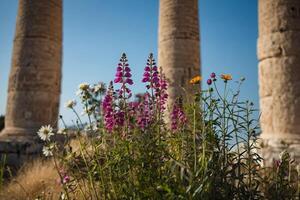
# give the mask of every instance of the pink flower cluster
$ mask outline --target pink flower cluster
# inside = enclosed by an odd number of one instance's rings
[[[145,130],[151,123],[153,119],[153,107],[150,103],[150,95],[149,93],[145,93],[141,101],[138,106],[137,125],[138,123],[139,128],[142,128],[140,129]]]
[[[120,83],[121,85],[121,87],[117,92],[119,96],[119,98],[128,99],[132,96],[131,90],[129,89],[127,85],[133,85],[133,81],[131,78],[131,70],[129,67],[128,61],[125,53],[123,53],[120,59],[120,63],[118,64],[117,71],[115,76],[114,83]]]
[[[207,80],[207,84],[210,85],[214,82],[212,81],[216,81],[216,74],[214,72],[210,74],[210,78]]]
[[[71,177],[68,175],[67,174],[65,170],[61,169],[59,170],[60,176],[61,177],[57,180],[59,184],[66,184],[70,182],[71,181]]]
[[[126,54],[122,54],[120,61],[117,67],[114,83],[121,84],[120,89],[114,90],[112,81],[110,84],[105,97],[102,103],[103,117],[105,128],[110,132],[125,127],[130,128],[136,127],[142,130],[146,129],[158,120],[162,120],[164,111],[166,108],[166,104],[168,96],[167,91],[167,82],[165,77],[162,73],[162,71],[159,72],[152,54],[150,54],[147,60],[147,64],[144,71],[142,82],[146,84],[147,92],[142,96],[138,102],[129,102],[132,95],[129,85],[133,84],[131,77],[131,71],[127,62]],[[178,108],[176,111],[176,116],[182,123],[184,116],[183,111]]]
[[[153,88],[151,89],[156,89],[159,83],[158,70],[155,61],[153,57],[153,54],[151,53],[148,58],[147,60],[147,64],[144,70],[144,72],[142,82],[145,83],[149,83],[146,85],[147,89]]]
[[[176,104],[174,104],[171,114],[171,130],[174,131],[178,130],[179,127],[183,127],[181,126],[184,125],[187,121],[187,119],[184,113],[182,108]]]
[[[113,129],[115,124],[114,101],[114,91],[113,84],[111,81],[110,84],[108,88],[107,92],[102,103],[102,108],[104,116],[104,124],[107,130],[111,132]]]
[[[167,98],[168,98],[167,91],[167,81],[161,71],[159,74],[156,64],[155,60],[152,53],[151,53],[148,58],[147,60],[147,64],[144,70],[144,72],[142,82],[147,83],[146,88],[151,90],[152,97],[152,101],[151,103],[155,104],[157,107],[157,111],[160,112],[164,110],[165,110],[165,106]]]
[[[168,97],[167,90],[167,81],[164,75],[162,73],[160,76],[159,83],[157,85],[156,92],[155,90],[155,95],[157,99],[158,112],[162,112],[166,109],[166,105]]]

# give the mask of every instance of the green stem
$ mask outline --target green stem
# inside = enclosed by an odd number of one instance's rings
[[[222,132],[222,143],[223,159],[223,167],[225,170],[226,160],[226,126],[225,128],[226,122],[226,94],[227,82],[225,82],[224,94],[223,99],[223,111],[222,116],[223,114]]]
[[[83,122],[82,122],[80,117],[74,108],[72,108],[72,110],[75,114],[76,115],[78,120],[79,120],[80,123],[82,128],[84,127],[83,124]]]
[[[196,141],[196,106],[194,102],[193,111],[193,126],[194,124],[193,129],[193,138],[194,154],[194,172],[196,172],[197,166],[197,156]]]
[[[54,164],[57,171],[59,175],[61,181],[62,179],[63,181],[63,178],[60,172],[59,168],[57,164],[56,157],[57,156],[53,155]],[[64,183],[63,185],[63,189],[67,197],[67,200],[70,200],[70,198],[66,187]]]

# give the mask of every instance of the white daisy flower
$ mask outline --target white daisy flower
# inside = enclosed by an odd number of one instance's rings
[[[43,153],[46,157],[53,156],[53,150],[55,145],[53,144],[48,145],[50,146],[44,146],[42,150]]]
[[[78,88],[81,90],[87,90],[89,88],[89,84],[87,83],[83,83],[79,84]]]
[[[46,141],[46,140],[50,140],[50,137],[54,135],[53,130],[53,128],[49,125],[45,126],[42,126],[37,133],[41,139],[41,140]]]
[[[70,108],[71,109],[75,107],[77,103],[76,102],[75,100],[70,100],[66,102],[65,106],[66,108]]]

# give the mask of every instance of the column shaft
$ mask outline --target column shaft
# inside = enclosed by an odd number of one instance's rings
[[[19,4],[13,51],[12,62],[9,80],[7,103],[5,122],[5,129],[1,134],[1,138],[12,137],[20,138],[21,137],[29,138],[36,135],[36,131],[43,125],[50,124],[56,127],[56,122],[58,117],[58,113],[61,83],[62,47],[62,0],[20,0]]]
[[[158,58],[159,66],[161,66],[170,84],[168,89],[169,97],[169,103],[171,103],[177,98],[181,96],[186,97],[191,95],[193,89],[189,83],[189,80],[193,77],[200,74],[200,47],[198,6],[198,0],[160,0],[159,17],[159,29]]]
[[[269,158],[278,157],[278,153],[285,147],[287,147],[299,156],[300,148],[300,57],[300,0],[259,0],[259,36],[258,43],[259,75],[259,82],[260,104],[262,114],[261,118],[262,136],[264,140],[264,154]]]

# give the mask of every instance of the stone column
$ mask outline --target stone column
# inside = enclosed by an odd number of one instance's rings
[[[19,4],[14,42],[11,69],[9,79],[7,103],[5,121],[5,129],[0,133],[0,141],[22,141],[22,142],[36,138],[36,131],[43,125],[50,124],[55,127],[57,123],[60,94],[61,82],[62,48],[62,0],[19,0]]]
[[[158,58],[159,66],[161,66],[169,82],[169,87],[168,91],[169,95],[169,105],[177,98],[182,96],[186,97],[192,94],[193,87],[189,84],[189,80],[195,76],[200,74],[200,47],[198,5],[198,0],[160,0],[159,11],[159,31],[158,54]]]
[[[294,152],[297,159],[300,159],[300,0],[259,0],[259,36],[258,43],[259,75],[259,82],[260,104],[262,114],[261,121],[263,144],[263,154],[269,162],[274,158],[278,158],[278,154],[286,147],[289,151]]]

